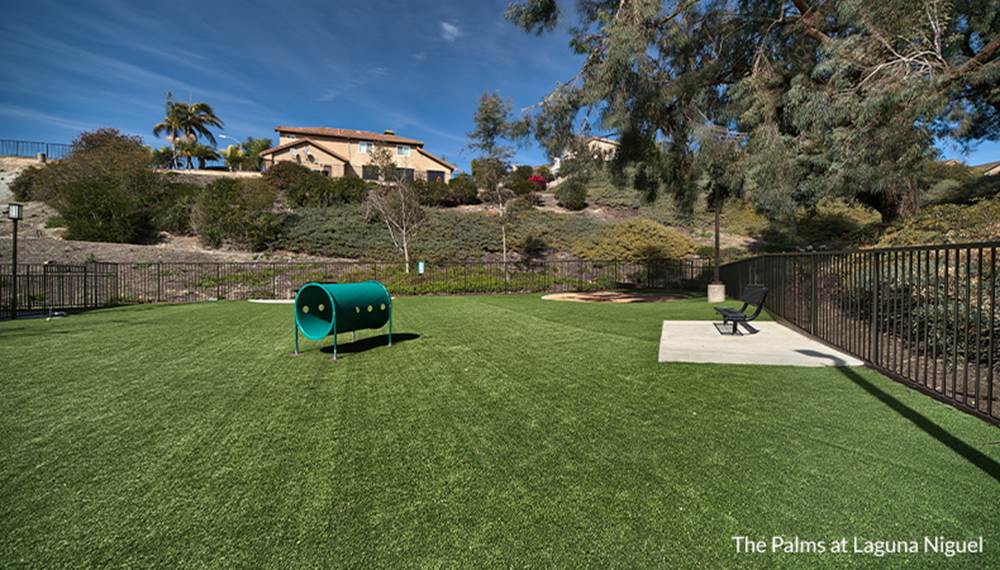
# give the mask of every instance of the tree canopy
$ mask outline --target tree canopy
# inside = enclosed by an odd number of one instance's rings
[[[533,108],[532,123],[535,136],[553,157],[569,146],[581,115],[596,116],[602,129],[619,134],[622,145],[618,162],[638,165],[637,180],[651,189],[665,188],[687,205],[696,188],[699,140],[733,140],[735,152],[714,153],[728,161],[738,161],[747,192],[761,208],[779,216],[833,194],[870,204],[888,221],[915,209],[927,164],[936,156],[935,142],[944,139],[960,144],[1000,137],[1000,0],[791,0],[577,0],[571,47],[584,58],[581,69]],[[553,29],[570,12],[554,0],[521,0],[510,4],[506,17],[528,32],[541,34]],[[717,131],[714,137],[695,136],[706,129]]]

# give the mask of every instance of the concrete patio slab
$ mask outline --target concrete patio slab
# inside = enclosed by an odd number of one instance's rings
[[[705,321],[663,321],[659,351],[658,362],[679,362],[802,366],[807,367],[836,366],[863,366],[863,361],[828,347],[776,322],[755,322],[752,326],[760,332],[748,335],[745,330],[742,336],[722,335],[713,322]]]

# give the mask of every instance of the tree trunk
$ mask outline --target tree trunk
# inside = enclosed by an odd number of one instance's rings
[[[410,258],[408,250],[408,241],[405,235],[402,238],[402,246],[404,258],[405,273],[408,274],[410,273]]]
[[[877,211],[881,216],[883,223],[890,223],[898,219],[915,213],[919,207],[919,197],[916,183],[910,178],[898,181],[895,185],[881,192],[873,193],[863,193],[858,195],[859,201]]]

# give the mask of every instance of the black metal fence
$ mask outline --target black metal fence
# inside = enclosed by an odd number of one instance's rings
[[[770,288],[766,308],[774,315],[829,344],[857,356],[889,376],[991,422],[1000,424],[1000,326],[996,304],[1000,291],[997,273],[999,241],[980,243],[907,247],[824,253],[802,253],[766,255],[720,266],[720,273],[729,296],[737,296],[745,285],[758,282]]]
[[[342,282],[377,279],[385,283],[393,294],[450,294],[596,290],[619,287],[690,288],[704,284],[711,275],[711,260],[703,257],[654,263],[569,260],[506,264],[493,262],[427,263],[423,275],[418,274],[415,263],[408,274],[402,264],[376,262],[296,263],[93,263],[73,265],[59,264],[18,264],[17,310],[80,309],[146,303],[186,303],[214,300],[291,299],[299,286],[309,281]],[[12,294],[11,265],[0,265],[0,291],[8,317]]]
[[[44,153],[48,159],[62,159],[69,155],[71,151],[71,144],[16,140],[0,139],[0,156],[29,157],[35,157],[40,153]]]

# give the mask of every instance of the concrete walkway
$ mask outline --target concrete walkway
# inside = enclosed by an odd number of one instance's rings
[[[723,335],[712,321],[663,321],[658,362],[677,362],[782,365],[811,367],[830,366],[863,366],[860,360],[828,347],[776,322],[753,322],[752,326],[760,332],[751,335],[743,328],[743,336]]]

